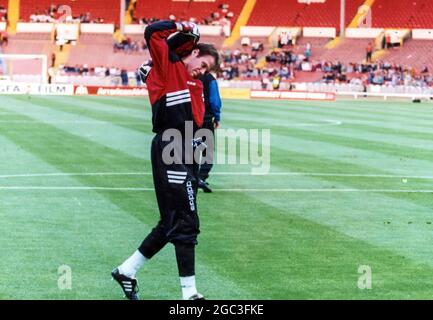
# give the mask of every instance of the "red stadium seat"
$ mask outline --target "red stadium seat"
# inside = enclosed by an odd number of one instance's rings
[[[248,22],[249,26],[290,26],[313,27],[334,27],[339,29],[340,21],[340,1],[335,0],[322,3],[314,3],[310,4],[300,3],[296,0],[257,0],[256,4]],[[356,14],[359,7],[363,4],[364,0],[346,0],[346,26],[350,23],[352,19]]]
[[[425,40],[407,40],[402,48],[398,48],[394,50],[389,50],[387,55],[382,58],[384,60],[409,67],[415,68],[419,73],[423,68],[427,66],[431,72],[433,69],[433,57],[431,53],[433,50],[433,41]]]
[[[433,1],[429,0],[400,0],[396,1],[382,0],[376,0],[372,8],[373,18],[373,27],[394,28],[433,28]]]
[[[73,16],[79,16],[88,12],[90,12],[90,19],[103,18],[105,23],[113,23],[118,24],[120,20],[120,0],[61,0],[57,1],[47,0],[40,0],[36,1],[32,0],[21,0],[20,5],[20,16],[23,21],[28,21],[30,16],[34,13],[47,10],[52,4],[61,5],[67,5],[71,7]]]
[[[232,25],[233,26],[241,11],[246,0],[216,0],[213,2],[177,1],[169,0],[137,0],[135,15],[138,19],[143,17],[147,18],[168,19],[169,15],[174,14],[178,20],[189,20],[190,16],[200,20],[210,16],[212,12],[219,11],[217,7],[221,4],[229,4],[229,11],[233,12]]]

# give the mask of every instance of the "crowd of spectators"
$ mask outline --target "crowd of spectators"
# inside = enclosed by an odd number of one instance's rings
[[[240,77],[257,77],[259,74],[259,69],[255,68],[256,63],[258,62],[259,54],[264,51],[264,47],[263,43],[257,41],[250,44],[249,39],[246,41],[242,38],[242,44],[241,48],[233,50],[223,50],[221,53],[222,60],[220,67],[220,76],[226,80],[229,80]]]
[[[82,65],[78,65],[72,66],[64,65],[60,65],[58,71],[59,75],[65,75],[67,74],[72,75],[95,76],[115,76],[120,75],[121,69],[113,67],[111,68],[103,66],[90,67],[86,64]]]
[[[79,15],[68,15],[68,12],[59,12],[59,8],[62,7],[55,4],[51,4],[50,7],[44,10],[37,9],[35,13],[29,16],[29,21],[35,23],[52,23],[58,21],[59,18],[66,13],[65,22],[90,23],[105,23],[104,19],[99,17],[92,17],[90,12],[83,13]]]
[[[255,66],[257,61],[255,57],[242,50],[236,50],[233,52],[224,52],[221,77],[228,80],[233,78],[248,79],[261,79],[264,88],[269,82],[288,81],[295,81],[297,72],[307,72],[318,73],[320,77],[320,82],[327,83],[347,83],[369,85],[367,84],[399,86],[397,85],[416,86],[433,86],[433,75],[427,67],[422,70],[416,70],[409,66],[404,66],[386,61],[369,62],[363,62],[343,63],[339,61],[323,61],[312,58],[313,48],[309,42],[300,46],[292,45],[274,48],[269,54],[265,56],[266,64],[260,67]],[[238,66],[245,66],[243,69]]]
[[[411,67],[396,64],[385,61],[379,61],[372,63],[355,63],[343,64],[339,62],[333,64],[329,62],[321,68],[322,72],[325,72],[322,81],[328,83],[343,83],[385,85],[396,86],[401,85],[423,87],[433,85],[433,76],[429,71],[428,67],[423,68],[423,70],[417,70]]]
[[[433,86],[433,75],[427,67],[421,70],[384,61],[371,62],[371,61],[347,63],[343,63],[339,61],[326,61],[315,58],[312,45],[308,42],[298,45],[289,38],[289,42],[280,37],[277,45],[266,55],[263,43],[246,38],[242,39],[239,48],[232,50],[222,50],[220,69],[218,77],[227,80],[237,79],[246,80],[258,80],[262,82],[263,88],[269,87],[270,82],[276,90],[280,81],[296,81],[298,72],[315,73],[320,82],[327,83],[346,83],[367,85],[371,84],[384,85]],[[98,76],[119,76],[123,73],[129,73],[129,78],[136,70],[129,71],[112,68],[107,68],[102,66],[93,68],[85,66],[62,66],[58,72],[65,74],[93,75]],[[128,37],[119,43],[114,41],[113,48],[114,52],[141,53],[148,49],[143,39],[136,41]]]
[[[83,65],[78,65],[72,66],[64,65],[60,65],[57,71],[57,76],[86,76],[107,77],[116,78],[120,79],[122,85],[128,85],[131,78],[136,79],[134,85],[140,85],[141,83],[140,77],[137,70],[128,70],[115,67],[108,67],[102,66],[92,67],[85,64]]]
[[[124,37],[122,41],[118,42],[119,41],[114,40],[113,48],[114,52],[136,53],[141,53],[147,50],[147,45],[144,39],[138,40],[139,41],[135,41],[130,37]]]
[[[202,25],[212,25],[219,26],[228,24],[232,24],[234,16],[233,12],[229,10],[229,4],[220,4],[215,11],[214,11],[207,16],[203,17],[177,17],[173,14],[169,14],[168,19],[175,21],[181,21],[188,20],[195,23]],[[162,19],[155,17],[143,17],[137,18],[133,13],[133,23],[144,24],[146,25]],[[162,18],[166,20],[166,17]]]

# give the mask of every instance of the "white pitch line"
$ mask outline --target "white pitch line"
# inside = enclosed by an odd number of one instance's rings
[[[283,125],[288,127],[293,126],[334,126],[338,125],[337,126],[342,124],[342,121],[336,120],[323,120],[324,123],[298,123],[285,125]],[[278,126],[278,125],[279,124],[275,125]]]
[[[37,177],[57,177],[80,176],[114,176],[143,175],[152,175],[152,173],[150,172],[100,172],[98,173],[40,173],[20,174],[4,175],[0,175],[0,179],[6,178]]]
[[[228,189],[222,188],[220,189],[213,189],[218,192],[268,192],[288,192],[297,193],[318,192],[341,193],[350,193],[348,192],[357,193],[433,193],[433,190],[425,189],[415,190],[407,189],[409,190],[399,189],[328,189],[310,189],[272,188],[268,189],[264,188],[230,188]],[[40,190],[59,191],[63,190],[74,191],[126,191],[154,191],[154,188],[117,187],[70,187],[66,186],[60,187],[51,187],[29,186],[0,186],[0,190]]]
[[[76,120],[66,121],[68,120],[60,121],[43,121],[21,120],[0,120],[0,123],[13,124],[32,124],[30,123],[37,124],[98,124],[102,125],[125,124],[145,124],[147,119],[143,119],[143,121],[126,121],[110,122],[86,120]]]
[[[372,178],[400,178],[423,179],[433,179],[433,176],[429,176],[425,175],[426,176],[418,175],[420,176],[412,175],[414,176],[408,175],[402,175],[380,174],[362,174],[340,173],[322,173],[300,172],[270,172],[262,175],[260,174],[253,174],[250,172],[213,172],[212,175],[237,175],[266,176],[266,175],[273,176],[312,176],[335,177],[349,177]]]
[[[0,120],[0,123],[11,124],[28,124],[32,123],[37,124],[96,124],[105,125],[120,124],[118,125],[125,124],[146,124],[147,118],[136,118],[144,121],[115,121],[111,122],[94,120],[68,120],[48,121],[26,120]],[[317,126],[332,126],[341,125],[343,121],[333,120],[323,120],[323,123],[290,123],[282,125],[277,125],[275,126],[290,127],[294,127]],[[1,116],[4,113],[0,113]]]
[[[433,179],[433,176],[424,175],[402,175],[380,174],[362,174],[340,173],[322,173],[300,172],[271,172],[264,174],[254,174],[250,172],[212,172],[212,175],[225,176],[256,176],[260,177],[267,176],[295,176],[340,177],[376,178],[386,178],[395,179],[399,178],[414,179]],[[43,177],[57,177],[80,176],[143,176],[152,175],[152,172],[95,172],[91,173],[39,173],[17,174],[0,175],[0,179],[11,178]]]
[[[84,187],[86,186],[80,187],[72,187],[68,186],[54,187],[29,186],[28,186],[0,186],[0,190],[70,190],[85,191],[94,190],[99,191],[97,190],[118,191],[154,191],[154,188],[145,188],[123,187]]]

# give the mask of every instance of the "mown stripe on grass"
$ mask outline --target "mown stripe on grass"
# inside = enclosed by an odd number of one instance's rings
[[[278,101],[273,102],[265,101],[253,101],[243,102],[239,101],[231,104],[228,110],[239,113],[245,112],[258,117],[273,115],[271,116],[286,116],[290,114],[294,115],[297,114],[301,115],[310,114],[317,116],[333,117],[343,121],[348,118],[354,121],[366,121],[379,120],[385,123],[385,124],[390,123],[401,125],[405,125],[411,119],[416,120],[418,126],[422,128],[430,128],[430,120],[426,120],[425,116],[417,117],[415,111],[413,116],[399,116],[393,115],[392,111],[388,110],[384,115],[376,114],[374,111],[370,112],[361,110],[352,111],[343,107],[337,109],[335,106],[325,104],[316,106],[304,102],[300,102],[295,105],[291,104],[282,104]],[[279,108],[275,109],[276,106],[282,106],[282,109]]]
[[[288,109],[301,111],[305,109],[319,111],[327,110],[332,111],[347,111],[353,116],[359,115],[369,117],[370,114],[374,114],[378,116],[392,116],[419,119],[424,120],[433,118],[432,109],[430,104],[415,105],[409,102],[404,102],[400,103],[383,101],[352,101],[342,100],[333,102],[315,101],[306,101],[262,100],[250,100],[251,105],[263,105],[263,103],[271,105],[271,107],[277,111],[284,111]],[[234,102],[237,105],[245,103],[245,100],[239,100]]]
[[[149,148],[152,137],[151,133],[147,134],[108,123],[103,129],[90,123],[77,125],[72,122],[75,120],[89,120],[89,118],[60,111],[46,107],[35,105],[30,102],[21,101],[17,106],[16,100],[9,97],[5,97],[0,105],[0,109],[18,113],[27,117],[22,120],[36,119],[43,122],[46,121],[50,123],[50,126],[108,147],[112,149],[115,149],[134,157],[145,159],[149,159],[150,155]],[[22,128],[27,127],[31,125],[23,125]],[[56,121],[65,121],[57,124]],[[41,124],[34,124],[37,126]]]
[[[240,128],[245,127],[253,127],[259,129],[267,129],[272,128],[272,132],[281,133],[290,133],[295,129],[306,131],[312,131],[320,133],[359,140],[361,136],[363,141],[383,142],[384,143],[398,146],[409,147],[420,149],[433,150],[433,144],[426,133],[425,137],[420,134],[418,138],[413,138],[399,132],[388,130],[388,132],[383,130],[379,133],[375,133],[375,127],[366,125],[360,129],[356,129],[356,126],[346,122],[340,123],[336,120],[322,119],[313,119],[309,120],[297,119],[289,116],[285,119],[272,119],[268,118],[256,119],[252,119],[248,117],[233,117],[230,115],[225,123],[226,126],[235,125]]]
[[[6,137],[22,149],[54,167],[60,172],[105,170],[114,171],[143,169],[148,162],[129,156],[123,153],[100,145],[48,125],[39,125],[28,130],[13,130],[9,127],[0,127],[0,134]],[[116,256],[126,258],[139,244],[141,240],[151,228],[144,227],[155,224],[158,216],[154,194],[132,194],[119,192],[115,194],[98,190],[97,194],[104,196],[104,201],[92,204],[92,193],[87,192],[90,196],[90,201],[82,204],[89,208],[96,204],[98,215],[93,215],[84,221],[93,231],[97,230],[101,231],[100,237],[108,237],[113,241],[125,240],[129,245],[130,251],[123,250]],[[221,288],[234,297],[250,297],[230,279],[223,278],[213,272],[209,267],[198,261],[197,270],[201,273],[208,288],[211,296],[219,296]],[[90,176],[73,177],[84,186],[97,186],[103,184],[114,186],[128,184],[128,178],[118,176],[108,180],[102,177]],[[128,223],[129,215],[141,221],[142,234],[138,237],[128,233],[130,222]],[[112,213],[106,213],[118,221],[100,229],[98,219],[105,219],[104,210]],[[176,271],[164,274],[165,270],[173,269],[174,261],[170,255],[171,267],[160,268],[165,280],[173,274],[177,284]],[[152,293],[158,292],[164,281],[148,285],[149,291],[147,298],[151,298]],[[55,201],[62,201],[63,197],[70,197],[71,193],[65,192],[59,200],[59,194],[53,194],[54,201],[46,204],[56,209]],[[158,297],[175,299],[180,290],[176,284],[176,296],[172,290],[167,294],[161,293]],[[151,177],[147,177],[140,183],[151,185]],[[12,203],[6,210],[12,213],[12,208],[17,205],[18,200]],[[122,228],[126,235],[113,233],[117,228]],[[84,261],[81,267],[85,268],[90,261]],[[91,265],[87,267],[96,270],[98,266]],[[29,204],[26,208],[32,208],[35,204]],[[114,260],[110,259],[109,264],[115,264]],[[97,292],[93,290],[92,294],[98,297]],[[77,210],[78,201],[73,208]],[[42,205],[45,201],[38,198]],[[24,121],[28,117],[20,116]],[[74,241],[72,235],[68,241]],[[85,246],[85,242],[80,242],[81,246]],[[162,260],[168,265],[168,259]],[[61,214],[68,214],[68,209]],[[80,234],[78,225],[76,231]],[[114,206],[120,210],[113,210]],[[121,263],[120,258],[116,263]],[[157,273],[157,268],[152,270]],[[103,277],[109,276],[104,273]],[[103,286],[98,289],[104,290]],[[96,297],[88,295],[89,298]],[[78,212],[82,213],[79,207]],[[62,232],[60,228],[58,232]]]
[[[306,201],[319,201],[312,195],[308,197],[288,196],[278,197],[266,202],[254,195],[240,194],[233,195],[231,201],[237,205],[228,206],[227,194],[215,194],[200,198],[200,201],[212,201],[220,205],[208,206],[209,213],[203,216],[203,237],[208,245],[208,255],[201,257],[221,272],[229,273],[258,297],[266,299],[391,299],[402,298],[407,299],[426,298],[430,296],[429,288],[433,281],[431,275],[433,271],[430,266],[416,263],[399,254],[378,245],[372,245],[349,236],[303,216],[301,210]],[[361,290],[357,288],[358,268],[361,264],[372,267],[373,281],[373,290]],[[334,206],[334,215],[344,214],[340,207]],[[289,204],[283,208],[279,204],[284,201]],[[363,225],[352,222],[354,227]],[[276,199],[276,205],[270,203]],[[219,245],[222,240],[225,246]],[[430,283],[425,286],[424,281]]]
[[[48,100],[44,98],[33,97],[31,103],[43,107],[47,107],[56,111],[60,111],[79,116],[76,121],[77,121],[76,125],[83,124],[84,121],[95,119],[95,123],[100,122],[101,125],[106,125],[107,123],[149,134],[152,130],[151,117],[149,113],[142,112],[142,114],[139,118],[132,116],[125,112],[119,112],[120,108],[117,108],[117,112],[114,112],[115,107],[111,110],[106,110],[106,108],[92,108],[82,102],[79,103],[71,101],[65,101],[61,100],[57,101]],[[60,122],[62,120],[56,120]]]
[[[79,98],[74,97],[62,96],[55,99],[48,97],[40,96],[42,97],[32,97],[32,101],[35,100],[39,100],[45,101],[45,104],[51,105],[55,105],[59,103],[72,106],[75,105],[83,107],[84,105],[88,110],[99,111],[103,111],[115,115],[123,116],[127,116],[136,120],[145,120],[146,116],[145,111],[149,113],[147,100],[143,100],[142,108],[126,108],[130,105],[130,100],[125,100],[123,104],[117,103],[110,103],[110,100],[102,100],[97,99],[87,100],[83,100]]]

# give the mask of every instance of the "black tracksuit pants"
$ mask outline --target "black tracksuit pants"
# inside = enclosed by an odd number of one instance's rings
[[[155,191],[160,214],[160,220],[150,233],[144,240],[138,250],[146,257],[150,259],[158,252],[169,242],[173,243],[175,247],[180,276],[189,276],[194,274],[194,247],[197,243],[197,236],[200,232],[199,227],[199,221],[196,202],[197,186],[198,164],[185,164],[185,160],[180,164],[166,164],[163,160],[163,150],[171,142],[162,141],[162,133],[156,135],[152,141],[151,152],[151,158]],[[179,148],[185,153],[184,140]]]

